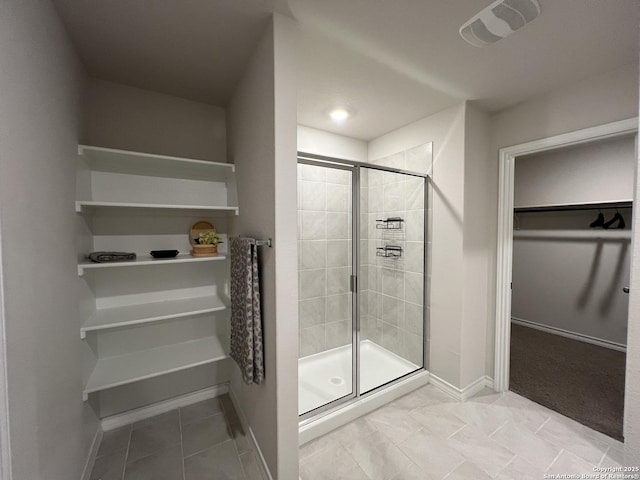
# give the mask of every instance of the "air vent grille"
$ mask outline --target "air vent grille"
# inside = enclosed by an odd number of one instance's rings
[[[536,18],[540,13],[540,7],[537,0],[498,0],[481,11],[468,21],[460,28],[459,32],[463,39],[472,45],[480,47],[494,43],[511,34]]]

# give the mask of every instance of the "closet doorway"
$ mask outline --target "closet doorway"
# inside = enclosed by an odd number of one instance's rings
[[[632,233],[631,225],[635,171],[637,120],[629,120],[550,138],[501,150],[498,271],[495,380],[498,391],[510,390],[620,441],[623,437],[625,355],[627,332],[629,272]]]

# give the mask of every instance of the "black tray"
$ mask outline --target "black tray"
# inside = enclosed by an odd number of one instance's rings
[[[178,250],[155,250],[150,252],[150,255],[155,258],[173,258],[177,256],[179,252]]]

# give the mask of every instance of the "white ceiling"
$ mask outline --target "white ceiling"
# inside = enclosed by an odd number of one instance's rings
[[[457,33],[461,25],[493,0],[256,0],[53,0],[90,74],[97,77],[204,102],[224,106],[273,10],[291,15],[300,23],[298,116],[301,124],[368,140],[468,98],[487,111],[497,111],[541,92],[638,61],[637,32],[638,0],[540,0],[542,15],[507,39],[482,49],[466,44]],[[357,114],[342,126],[332,124],[325,113],[336,105],[346,105]]]
[[[90,75],[103,79],[216,105],[225,106],[244,67],[266,26],[274,7],[271,0],[53,0],[81,58]]]

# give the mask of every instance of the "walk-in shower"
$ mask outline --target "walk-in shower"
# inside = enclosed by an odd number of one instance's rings
[[[300,154],[298,167],[299,311],[299,414],[305,419],[348,402],[425,368],[426,301],[427,227],[428,172],[431,164],[431,145],[427,145],[368,164]]]

